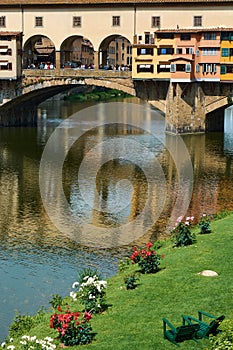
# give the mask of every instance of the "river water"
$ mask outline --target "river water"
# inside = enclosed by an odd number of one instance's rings
[[[164,134],[164,120],[159,116],[155,121],[150,114],[150,107],[136,98],[120,100],[121,109],[113,103],[114,123],[109,127],[100,127],[87,118],[91,107],[98,116],[110,103],[82,103],[54,100],[46,101],[40,105],[38,128],[0,128],[0,275],[1,287],[0,310],[0,342],[7,334],[7,329],[16,312],[23,314],[33,314],[42,306],[49,307],[48,302],[52,294],[68,295],[79,271],[86,267],[96,268],[106,278],[116,273],[119,261],[134,240],[145,243],[150,239],[155,239],[166,230],[169,218],[179,196],[180,174],[177,175],[177,163],[184,164],[182,159],[188,155],[184,152],[177,153],[178,137]],[[229,110],[225,120],[226,132],[183,136],[182,139],[187,148],[190,161],[193,167],[193,178],[189,178],[182,182],[182,190],[184,194],[179,205],[184,209],[188,205],[186,213],[198,219],[203,213],[215,213],[220,211],[233,209],[233,174],[232,170],[233,150],[233,118]],[[57,172],[56,165],[51,173],[49,161],[40,174],[41,157],[49,138],[59,125],[61,130],[64,120],[78,111],[86,111],[76,120],[70,121],[81,124],[85,133],[65,149],[66,155],[62,172],[62,185],[64,189],[64,195],[70,207],[70,214],[83,219],[84,234],[78,228],[71,236],[65,232],[66,227],[71,227],[68,218],[62,216],[62,220],[50,217],[61,209],[46,194],[55,194],[57,187]],[[135,105],[133,112],[139,107],[146,110],[143,125],[137,122],[134,128],[123,117],[122,106]],[[101,160],[92,150],[97,151],[98,145],[115,151],[110,154],[101,153]],[[70,125],[57,141],[59,146],[66,143]],[[119,144],[124,146],[128,157],[117,157]],[[152,155],[156,156],[158,160],[155,170],[150,167]],[[86,157],[88,161],[86,170],[80,167],[80,161]],[[148,128],[159,133],[161,137],[157,138],[146,132]],[[150,215],[139,218],[145,207],[150,209]],[[98,193],[89,191],[94,178]],[[96,174],[89,172],[90,163],[97,167]],[[185,186],[189,187],[191,195],[190,199],[185,196]],[[40,191],[44,184],[47,191],[43,199]],[[121,226],[128,228],[127,236],[119,230]],[[82,198],[80,190],[83,186],[87,202]],[[150,181],[151,173],[155,175],[156,183]],[[83,176],[77,177],[80,169]],[[151,198],[147,194],[148,190],[152,193]],[[174,153],[179,155],[174,161]],[[119,126],[115,123],[119,117]],[[149,151],[144,154],[144,147]],[[39,173],[42,179],[39,183]]]

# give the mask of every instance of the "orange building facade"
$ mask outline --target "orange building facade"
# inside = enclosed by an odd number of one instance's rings
[[[133,58],[132,63],[132,75],[133,79],[144,79],[167,80],[174,82],[183,82],[202,81],[215,82],[224,81],[228,82],[233,81],[233,28],[212,28],[190,29],[181,29],[177,28],[173,30],[159,29],[152,34],[147,32],[142,35],[135,35],[133,43],[132,54]]]

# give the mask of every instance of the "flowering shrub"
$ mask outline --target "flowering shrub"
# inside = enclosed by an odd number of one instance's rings
[[[133,263],[138,263],[139,267],[140,267],[143,274],[148,273],[154,273],[158,271],[161,260],[164,256],[163,254],[161,255],[152,249],[153,244],[149,241],[144,249],[138,249],[135,245],[133,249],[134,251],[130,258],[131,259]]]
[[[210,347],[207,348],[210,350],[232,350],[233,348],[233,320],[225,320],[221,325],[221,329],[222,331],[215,336],[210,337]]]
[[[183,217],[179,217],[177,220],[175,227],[172,231],[172,236],[174,241],[174,245],[177,247],[179,247],[191,245],[196,241],[196,237],[194,233],[191,233],[191,225],[194,218],[195,217],[187,217],[185,222],[181,221]]]
[[[202,234],[211,233],[210,223],[210,219],[208,215],[204,214],[203,214],[199,222],[199,226],[201,230],[201,232]]]
[[[44,339],[37,339],[36,336],[32,336],[32,337],[25,335],[23,335],[17,346],[12,344],[10,345],[9,346],[7,342],[2,343],[1,346],[3,349],[14,350],[27,350],[31,349],[36,350],[41,350],[43,349],[48,350],[52,350],[56,349],[56,345],[53,343],[53,339],[49,337],[45,337]],[[12,338],[11,337],[11,342],[15,341]]]
[[[55,328],[58,332],[58,336],[61,341],[64,345],[69,346],[81,344],[87,344],[91,342],[94,336],[91,325],[90,326],[89,322],[92,317],[91,314],[85,311],[82,315],[78,312],[72,312],[67,310],[63,313],[58,313],[60,314],[55,313],[51,316],[50,321],[50,328]],[[62,311],[60,307],[57,308]]]
[[[79,288],[77,292],[71,291],[70,296],[74,299],[72,300],[77,300],[77,297],[79,297],[80,301],[84,306],[85,310],[92,313],[97,313],[102,311],[104,307],[105,296],[106,296],[107,281],[101,280],[98,279],[100,278],[96,275],[92,276],[87,276],[83,277],[83,282],[81,283]],[[79,282],[74,282],[72,286],[72,288],[78,288],[79,284]]]

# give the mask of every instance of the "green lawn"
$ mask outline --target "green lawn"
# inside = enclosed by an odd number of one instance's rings
[[[166,317],[176,326],[181,325],[181,314],[197,316],[197,310],[200,309],[217,316],[225,313],[226,319],[233,319],[233,256],[232,252],[233,222],[233,214],[211,223],[212,233],[204,235],[197,234],[197,242],[191,246],[180,248],[172,248],[172,244],[168,239],[159,250],[166,255],[157,274],[140,275],[140,285],[135,290],[126,290],[124,283],[124,275],[128,275],[130,271],[135,270],[136,266],[132,266],[129,270],[121,273],[108,280],[107,299],[108,309],[102,314],[93,317],[91,321],[93,329],[97,334],[94,341],[90,345],[74,346],[73,349],[114,350],[164,350],[175,349],[177,347],[163,338],[163,332],[162,317]],[[49,328],[49,315],[47,315],[37,327],[31,330],[30,334],[39,337],[49,336],[56,337],[57,332]],[[203,349],[208,348],[209,340],[202,340],[197,343],[190,341],[186,341],[180,345],[180,350]],[[220,275],[217,277],[204,277],[197,273],[205,269],[215,270]]]

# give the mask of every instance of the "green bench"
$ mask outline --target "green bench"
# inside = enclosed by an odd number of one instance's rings
[[[198,312],[198,318],[197,318],[190,316],[182,316],[183,318],[183,325],[188,325],[197,324],[200,326],[196,334],[197,339],[198,338],[209,338],[209,335],[215,335],[221,332],[218,328],[222,321],[224,320],[225,316],[223,315],[217,317],[200,310]],[[212,319],[209,323],[205,322],[204,323],[204,318]]]
[[[178,326],[180,327],[176,327],[170,322],[165,318],[163,318],[163,330],[164,338],[176,345],[179,346],[179,343],[184,341],[187,340],[192,340],[197,341],[196,338],[196,334],[200,327],[199,324],[187,323],[189,324]]]

